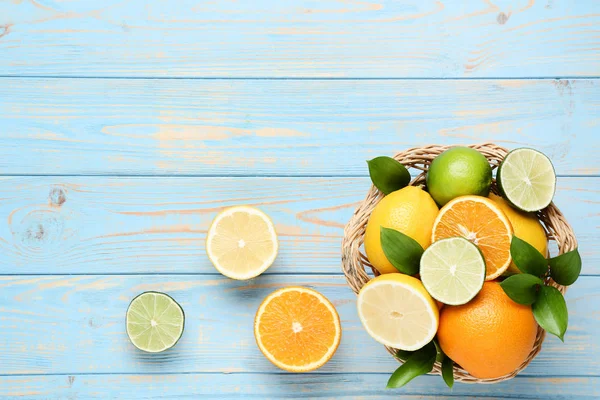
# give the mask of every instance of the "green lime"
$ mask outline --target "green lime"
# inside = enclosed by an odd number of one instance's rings
[[[497,179],[498,185],[502,194],[512,205],[521,210],[529,212],[538,211],[548,206],[551,202],[555,193],[556,183],[556,177],[553,165],[548,157],[539,151],[527,148],[520,148],[509,152],[500,165],[497,174]]]
[[[426,181],[429,192],[438,205],[443,206],[451,200],[459,196],[470,195],[488,196],[492,180],[492,169],[487,159],[477,150],[465,147],[453,147],[437,156],[432,162],[427,173]]]
[[[133,345],[139,349],[147,352],[156,353],[166,350],[174,346],[181,337],[184,329],[185,316],[183,310],[179,304],[169,296],[163,293],[153,292],[144,292],[133,299],[128,308],[126,316],[126,323],[127,333]]]
[[[486,268],[484,259],[478,247],[469,241],[461,237],[455,237],[437,241],[430,245],[423,254],[420,263],[420,275],[423,284],[432,297],[443,303],[451,305],[460,305],[469,302],[482,288],[486,274]]]

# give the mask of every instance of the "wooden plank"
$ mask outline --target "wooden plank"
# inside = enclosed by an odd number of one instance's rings
[[[240,282],[217,276],[169,275],[118,276],[54,276],[0,277],[0,332],[2,332],[0,374],[28,374],[131,373],[138,374],[185,373],[280,372],[264,358],[254,343],[253,322],[256,310],[265,296],[280,287],[291,285],[305,285],[317,289],[330,299],[338,309],[343,327],[343,338],[337,353],[318,373],[391,373],[398,365],[384,348],[369,337],[362,327],[356,312],[355,296],[342,276],[264,276],[252,281]],[[600,311],[600,302],[594,301],[600,294],[600,277],[581,277],[566,295],[570,311],[569,326],[564,343],[554,337],[548,337],[541,353],[523,373],[533,376],[597,376],[600,363],[600,338],[597,334]],[[129,302],[135,295],[147,290],[168,292],[181,304],[186,313],[185,333],[175,348],[159,355],[140,352],[130,344],[125,332],[124,315]]]
[[[4,174],[57,174],[278,175],[367,175],[365,160],[384,154],[392,154],[418,145],[493,142],[512,148],[526,146],[540,149],[551,157],[559,174],[600,175],[600,165],[596,156],[600,151],[597,135],[600,104],[600,80],[468,80],[384,81],[160,80],[2,79],[0,85],[0,165]]]
[[[455,399],[458,395],[462,399],[501,399],[522,397],[555,400],[597,399],[600,395],[600,377],[529,377],[519,376],[509,381],[493,385],[476,385],[458,384],[451,390],[445,387],[439,376],[426,376],[417,378],[405,388],[390,391],[384,388],[388,378],[386,374],[333,374],[201,374],[155,375],[73,375],[0,377],[0,397],[22,396],[31,399],[79,398],[122,399],[126,398],[145,399],[184,398],[246,398],[256,396],[262,399],[304,397],[330,399],[381,399],[399,395],[404,399],[427,399],[446,400]]]
[[[186,273],[199,274],[217,273],[205,254],[204,240],[209,224],[220,209],[233,205],[246,204],[260,207],[273,218],[281,241],[279,257],[267,273],[340,273],[341,242],[345,225],[359,202],[363,200],[371,182],[367,178],[178,178],[38,177],[0,177],[0,220],[8,222],[0,225],[0,274]],[[579,240],[584,263],[583,274],[600,274],[600,252],[597,247],[600,225],[600,216],[597,211],[600,178],[559,178],[555,201],[573,226]]]
[[[520,77],[592,76],[600,72],[597,27],[600,22],[600,12],[594,2],[504,0],[491,2],[476,1],[446,2],[436,0],[378,1],[298,1],[274,2],[267,0],[202,2],[188,0],[172,2],[138,0],[132,1],[107,0],[101,4],[82,1],[43,0],[39,1],[3,1],[0,5],[0,74],[69,76],[276,77]]]

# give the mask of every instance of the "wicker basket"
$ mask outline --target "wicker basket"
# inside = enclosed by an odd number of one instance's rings
[[[345,228],[342,246],[342,267],[347,280],[353,291],[357,293],[371,278],[367,272],[367,268],[377,274],[362,250],[366,226],[372,210],[383,197],[382,193],[372,185],[365,199],[358,207]],[[575,249],[577,245],[576,239],[571,227],[557,207],[552,202],[548,207],[537,213],[538,217],[546,229],[548,240],[556,244],[559,254]],[[434,158],[452,146],[429,145],[424,147],[413,148],[397,154],[393,157],[407,168],[411,168],[422,171],[409,185],[425,185],[425,177],[427,169]],[[531,352],[523,364],[511,373],[501,377],[492,379],[479,379],[472,376],[458,365],[454,367],[454,380],[469,383],[495,383],[510,379],[523,370],[540,351],[546,332],[539,326],[536,339]],[[480,152],[489,160],[492,168],[497,168],[509,150],[491,143],[468,145]],[[545,284],[555,286],[564,294],[567,288],[557,284],[548,277]],[[441,374],[441,364],[436,361],[432,374]],[[401,362],[396,356],[395,349],[386,347],[389,352]],[[498,194],[495,180],[492,184],[492,191]]]

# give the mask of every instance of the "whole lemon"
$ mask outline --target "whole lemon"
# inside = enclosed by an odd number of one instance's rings
[[[548,245],[547,237],[544,229],[535,214],[524,212],[517,210],[510,205],[508,201],[497,195],[492,193],[488,196],[503,210],[510,222],[514,231],[514,235],[528,243],[538,250],[545,257],[547,257]],[[513,262],[503,275],[513,275],[521,272]]]
[[[537,332],[537,325],[530,306],[521,305],[516,303],[509,298],[497,282],[485,282],[483,288],[473,300],[463,305],[457,306],[445,306],[440,312],[440,322],[437,335],[442,351],[476,378],[497,378],[513,372],[524,362],[530,353],[534,344]]]
[[[454,147],[445,151],[435,158],[432,162],[427,173],[426,181],[429,192],[438,205],[442,206],[458,196],[471,195],[488,196],[490,190],[492,178],[492,170],[488,161],[481,153],[474,149],[466,147]]]
[[[380,201],[371,213],[366,229],[364,244],[366,254],[371,264],[382,274],[397,272],[399,271],[390,263],[385,255],[381,246],[380,233],[381,227],[395,229],[414,239],[425,249],[431,244],[431,235],[434,221],[439,211],[437,206],[429,194],[419,187],[409,186],[389,194]]]

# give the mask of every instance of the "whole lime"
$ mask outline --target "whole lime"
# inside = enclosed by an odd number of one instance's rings
[[[432,162],[427,173],[426,181],[429,193],[438,205],[442,206],[458,196],[471,195],[488,196],[490,189],[492,178],[492,172],[490,164],[487,160],[481,153],[474,149],[465,147],[454,147],[438,155]]]

